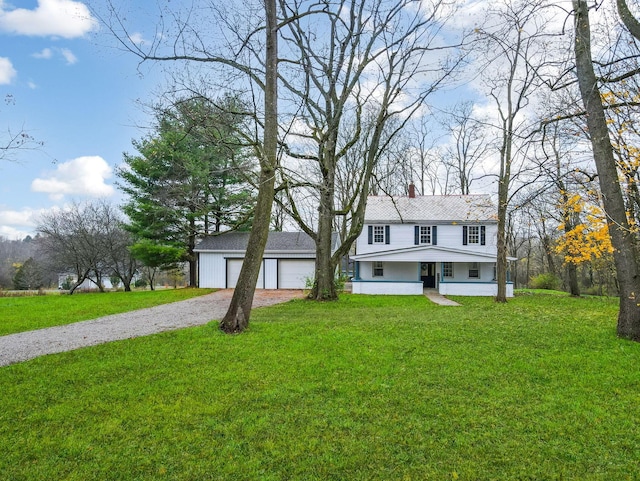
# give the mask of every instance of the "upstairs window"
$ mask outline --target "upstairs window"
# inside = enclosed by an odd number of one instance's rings
[[[480,242],[480,232],[479,226],[469,226],[468,228],[467,243],[470,244],[479,244]]]
[[[463,226],[463,237],[462,241],[463,245],[486,245],[486,231],[485,226]]]
[[[437,245],[437,226],[415,226],[414,231],[414,245]]]
[[[385,239],[385,237],[384,226],[373,226],[373,243],[376,244],[380,244],[384,243]]]
[[[390,244],[390,226],[386,225],[369,225],[368,228],[368,244]]]
[[[422,244],[431,244],[431,227],[429,226],[420,226],[419,239],[419,243]]]

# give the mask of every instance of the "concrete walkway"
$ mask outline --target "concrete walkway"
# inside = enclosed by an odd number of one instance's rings
[[[426,297],[433,302],[439,305],[452,306],[460,306],[460,304],[441,295],[436,289],[431,289],[425,288],[423,292]]]
[[[0,336],[0,366],[21,362],[43,355],[64,352],[113,341],[149,335],[165,331],[206,324],[213,320],[220,320],[226,312],[234,290],[226,289],[210,294],[176,302],[75,323],[13,334]],[[297,297],[303,297],[302,290],[256,290],[252,307],[255,308],[284,302]]]

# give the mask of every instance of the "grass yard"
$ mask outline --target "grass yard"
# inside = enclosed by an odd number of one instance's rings
[[[78,293],[71,295],[56,295],[17,297],[0,297],[0,335],[4,335],[31,330],[67,324],[99,317],[183,300],[212,292],[212,289],[198,289],[184,288],[151,291]]]
[[[0,479],[21,480],[386,480],[640,480],[640,345],[615,338],[616,300],[530,294],[500,305],[483,298],[456,298],[464,307],[435,306],[422,297],[344,296],[338,303],[314,303],[302,300],[254,311],[249,333],[226,337],[211,325],[129,340],[46,357],[0,369]]]

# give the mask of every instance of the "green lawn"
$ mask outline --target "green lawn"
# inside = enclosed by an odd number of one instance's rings
[[[0,478],[15,480],[439,480],[631,480],[640,478],[640,344],[615,339],[616,300],[529,294],[500,305],[487,298],[456,298],[464,307],[435,306],[422,297],[344,296],[338,303],[317,303],[301,300],[254,311],[249,333],[226,337],[213,325],[159,334],[41,358],[0,369]]]
[[[55,295],[20,297],[0,297],[0,335],[3,335],[76,322],[113,314],[159,305],[182,300],[212,292],[212,289],[198,289],[184,288],[150,291],[117,292],[95,293],[77,293],[73,295]]]

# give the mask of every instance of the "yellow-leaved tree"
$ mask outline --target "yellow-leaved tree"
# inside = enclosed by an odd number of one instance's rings
[[[559,206],[562,211],[572,213],[571,218],[580,220],[567,229],[566,223],[561,223],[557,228],[563,232],[556,242],[555,248],[557,253],[561,254],[565,265],[571,264],[577,267],[586,263],[591,263],[595,269],[611,264],[613,251],[606,219],[604,212],[599,205],[589,202],[578,193],[563,196],[564,202]]]

